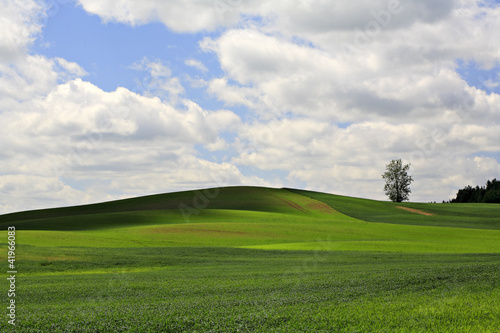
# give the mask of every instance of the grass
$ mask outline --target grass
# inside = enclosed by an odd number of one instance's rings
[[[151,224],[161,224],[170,219],[169,213],[183,212],[182,218],[173,222],[190,222],[191,217],[195,217],[205,209],[216,209],[250,211],[281,213],[295,215],[311,214],[322,215],[322,209],[330,209],[327,205],[304,196],[278,189],[251,187],[228,187],[220,188],[162,194],[88,205],[62,208],[46,209],[0,215],[0,226],[16,225],[18,229],[33,230],[85,230]]]
[[[60,268],[67,268],[57,273],[42,274],[38,268],[42,261],[35,260],[23,261],[22,269],[28,273],[19,279],[19,291],[18,332],[248,332],[363,331],[398,332],[422,332],[435,330],[452,332],[483,331],[494,332],[500,323],[500,292],[498,279],[499,257],[491,254],[475,255],[398,254],[366,252],[329,252],[314,254],[308,251],[264,251],[228,248],[139,248],[101,249],[97,252],[86,249],[60,249],[75,256],[79,252],[86,259],[82,265],[65,261]]]
[[[115,222],[116,215],[126,213],[111,213],[113,226],[96,228],[94,219],[104,218],[107,214],[96,214],[76,217],[75,221],[81,221],[78,228],[83,228],[86,220],[92,220],[89,224],[90,228],[82,230],[75,229],[73,224],[69,230],[25,230],[18,232],[18,242],[28,245],[39,246],[122,247],[194,247],[244,247],[265,249],[308,250],[319,248],[344,251],[380,251],[418,253],[426,252],[439,253],[500,253],[500,230],[493,230],[407,225],[383,223],[371,223],[355,219],[339,213],[279,213],[209,209],[190,217],[189,223],[185,222],[180,211],[158,211],[132,212],[120,229]],[[28,221],[33,224],[45,223],[46,229],[49,224],[43,219],[37,222]],[[69,216],[61,218],[69,224],[73,223]],[[134,217],[136,222],[128,224]],[[138,225],[139,221],[143,221],[143,225]],[[0,254],[1,259],[5,254]]]
[[[309,191],[289,189],[291,192],[299,194],[318,200],[327,204],[334,209],[344,214],[363,221],[385,223],[412,225],[453,227],[481,229],[491,229],[500,230],[500,205],[496,204],[444,204],[422,203],[396,203],[341,196]],[[417,209],[433,214],[429,216],[408,212],[398,207],[405,207]]]
[[[0,216],[0,224],[5,231],[10,224],[16,226],[16,267],[19,273],[16,280],[17,332],[382,332],[495,332],[500,325],[500,238],[498,205],[398,204],[296,190],[233,187],[226,188],[165,194],[92,205],[16,213]],[[398,205],[435,214],[429,216],[403,210]],[[0,324],[0,332],[11,328],[4,319]],[[1,260],[7,265],[6,251],[0,253]],[[9,302],[4,292],[3,305]],[[4,230],[0,237],[8,239]]]

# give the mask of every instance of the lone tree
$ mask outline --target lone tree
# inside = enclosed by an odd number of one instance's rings
[[[411,193],[409,186],[413,179],[413,178],[407,174],[410,167],[409,163],[403,166],[401,158],[397,160],[393,160],[388,164],[386,166],[386,172],[382,176],[386,183],[384,188],[385,194],[389,197],[391,201],[396,202],[409,201],[409,193]]]

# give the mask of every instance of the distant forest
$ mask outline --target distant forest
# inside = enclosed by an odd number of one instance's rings
[[[500,181],[497,181],[496,178],[491,181],[487,180],[486,186],[479,187],[479,186],[474,187],[468,186],[458,191],[456,198],[450,200],[449,202],[454,203],[500,203]]]

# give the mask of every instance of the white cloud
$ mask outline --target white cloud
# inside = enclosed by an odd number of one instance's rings
[[[13,34],[19,32],[19,42],[3,53],[0,62],[0,133],[2,169],[0,173],[1,212],[92,202],[155,192],[172,191],[202,186],[216,186],[224,180],[228,184],[270,184],[260,178],[243,176],[235,166],[224,163],[209,162],[200,157],[194,146],[199,144],[213,150],[226,148],[228,144],[220,136],[220,132],[236,130],[241,122],[239,117],[229,110],[210,111],[181,96],[185,91],[178,78],[172,76],[170,69],[158,60],[144,59],[131,67],[149,73],[141,96],[124,88],[106,92],[80,78],[88,73],[79,65],[62,58],[48,58],[38,55],[27,55],[27,49],[40,27],[32,20],[31,1],[9,2],[11,13],[18,11],[24,20],[14,17],[16,26],[5,30]],[[2,35],[2,51],[7,50],[10,39]]]
[[[374,122],[361,122],[342,128],[320,121],[303,118],[245,125],[242,130],[237,148],[239,155],[232,161],[238,165],[246,165],[266,170],[284,170],[289,174],[287,182],[305,184],[308,188],[341,194],[379,199],[384,199],[382,174],[387,163],[392,159],[403,158],[405,163],[411,163],[411,172],[414,176],[413,193],[411,199],[416,201],[447,200],[457,188],[474,181],[480,184],[495,176],[500,165],[495,159],[476,156],[477,151],[500,152],[500,128],[498,124],[492,124],[488,126],[468,125],[455,125],[451,128],[438,129],[422,124],[403,123],[391,124],[382,121]]]
[[[422,1],[401,1],[402,10],[398,15],[404,16],[403,22],[411,22],[404,26],[393,23],[385,27],[369,13],[391,6],[388,1],[366,3],[357,1],[334,5],[319,1],[308,2],[310,19],[304,17],[301,6],[283,5],[280,11],[276,11],[278,19],[271,24],[257,29],[253,27],[226,31],[217,39],[206,39],[200,44],[203,50],[216,52],[226,77],[213,79],[208,89],[229,105],[236,103],[281,114],[289,112],[345,122],[396,116],[403,119],[440,116],[441,111],[466,103],[471,97],[471,91],[456,72],[456,59],[474,60],[486,68],[498,61],[500,53],[498,34],[492,33],[499,27],[500,7],[484,8],[473,2],[460,4],[448,1],[440,3],[437,9],[429,10],[436,2]],[[375,34],[364,28],[363,22],[376,22],[380,28]],[[328,17],[331,25],[321,23],[321,15],[329,13],[328,8],[338,14]],[[345,26],[332,16],[351,23],[357,16],[366,18]],[[280,22],[282,17],[289,21]],[[238,83],[229,86],[230,81]],[[297,15],[289,15],[295,10]],[[314,22],[322,27],[315,27]]]
[[[161,60],[156,60],[152,61],[147,58],[143,58],[140,62],[135,63],[130,66],[130,68],[138,71],[145,71],[147,74],[142,80],[138,82],[138,87],[141,93],[151,97],[156,96],[167,100],[174,105],[178,103],[181,95],[184,94],[185,90],[178,77],[173,77],[170,69],[161,62]]]
[[[194,59],[189,59],[185,61],[185,64],[189,66],[197,69],[201,71],[202,72],[207,72],[208,70],[202,62],[198,60]]]
[[[27,52],[35,39],[42,32],[43,20],[47,15],[45,11],[46,7],[40,1],[28,0],[0,0],[0,31],[3,31],[0,35],[0,111],[5,112],[19,107],[18,104],[36,97],[47,94],[58,82],[85,75],[87,74],[79,65],[61,58],[49,59],[39,55],[32,55]]]
[[[494,79],[491,75],[488,79],[484,80],[484,78],[481,83],[487,88],[491,90],[492,90],[500,86],[500,72]]]
[[[204,30],[213,30],[220,26],[224,26],[237,23],[243,3],[244,2],[228,0],[217,0],[213,1],[195,0],[186,1],[156,0],[141,1],[125,0],[118,2],[114,1],[80,0],[79,1],[83,8],[90,13],[98,15],[105,21],[115,21],[135,25],[145,24],[151,22],[161,22],[171,29],[178,32],[194,32]],[[259,3],[261,1],[247,1],[244,6],[251,6],[255,3]]]
[[[241,184],[253,180],[245,178],[234,166],[206,161],[197,156],[194,144],[203,144],[209,148],[221,148],[220,132],[236,128],[240,122],[240,118],[228,110],[208,111],[191,101],[185,100],[183,109],[177,109],[155,97],[142,96],[121,87],[113,92],[105,92],[88,82],[76,79],[57,86],[47,95],[25,103],[25,111],[0,114],[0,123],[6,124],[0,135],[0,142],[6,143],[0,157],[3,162],[0,177],[3,192],[7,194],[12,189],[9,184],[18,183],[14,196],[5,195],[5,209],[10,210],[19,206],[16,202],[21,195],[29,196],[34,187],[40,186],[39,193],[33,202],[23,202],[24,207],[32,207],[37,202],[49,205],[58,201],[62,204],[79,203],[112,197],[185,189],[206,185],[216,186],[217,173],[227,174],[230,184]],[[62,182],[61,178],[70,183],[76,181],[86,184],[84,189],[74,189]],[[107,184],[103,194],[98,195],[99,184]],[[42,195],[47,195],[50,200],[44,200]],[[49,196],[52,190],[56,196]]]
[[[3,198],[0,208],[0,212],[12,212],[20,209],[33,208],[38,208],[55,207],[73,202],[82,202],[83,193],[64,184],[60,179],[46,175],[33,175],[27,174],[8,175],[0,175],[0,192]],[[103,198],[101,197],[94,198],[94,200]]]
[[[4,63],[0,62],[0,110],[7,112],[11,110],[20,111],[23,109],[22,103],[47,94],[61,81],[72,79],[86,73],[78,64],[70,62],[60,58],[50,59],[37,55],[25,55],[23,58],[19,57],[15,64]]]
[[[42,26],[39,19],[43,17],[43,8],[39,1],[31,0],[16,1],[12,0],[0,0],[0,8],[3,8],[0,12],[0,31],[3,31],[0,35],[0,62],[9,61],[14,62],[20,57],[24,57],[28,47],[35,39],[37,35],[41,32]]]
[[[419,22],[427,23],[436,21],[449,15],[454,6],[455,2],[451,0],[443,0],[438,3],[428,0],[357,0],[346,2],[333,2],[325,0],[273,2],[258,0],[241,1],[225,0],[204,1],[200,0],[188,0],[180,2],[160,0],[138,1],[126,0],[118,2],[114,1],[78,0],[86,11],[98,15],[105,21],[117,21],[133,25],[159,21],[175,31],[182,32],[192,32],[204,30],[213,30],[218,27],[236,24],[241,17],[256,15],[262,16],[282,30],[298,33],[304,32],[318,34],[333,30],[346,30],[365,25],[370,20],[385,20],[388,12],[390,23],[396,27],[403,27]]]
[[[71,75],[71,77],[68,77],[68,79],[76,77],[83,77],[89,74],[81,67],[76,63],[67,61],[67,60],[58,57],[54,59],[61,68],[67,73]]]
[[[435,123],[435,118],[442,118],[447,111],[458,113],[472,101],[471,106],[484,99],[482,92],[470,87],[454,70],[455,63],[452,58],[434,63],[430,59],[426,61],[410,58],[406,60],[406,65],[398,64],[391,66],[386,50],[379,46],[372,50],[366,50],[366,55],[358,55],[349,60],[330,52],[323,51],[309,46],[299,45],[287,40],[247,29],[227,31],[217,40],[205,39],[201,45],[205,51],[214,51],[218,56],[226,77],[212,79],[207,90],[229,105],[243,105],[265,114],[283,115],[291,112],[298,115],[339,122],[347,122],[382,119],[400,121],[416,120]],[[494,103],[488,103],[489,112],[488,117],[493,118],[497,109]],[[395,58],[405,59],[404,55]],[[367,62],[366,57],[373,60]]]
[[[83,139],[86,135],[95,136],[109,136],[108,140],[115,141],[119,136],[121,144],[128,145],[127,141],[154,140],[158,138],[166,139],[165,147],[181,144],[211,143],[216,141],[219,131],[225,130],[239,123],[239,117],[229,111],[205,111],[197,104],[188,100],[184,100],[186,110],[179,110],[155,97],[141,96],[122,87],[113,92],[105,92],[90,83],[77,79],[58,86],[45,97],[34,101],[32,111],[17,116],[24,118],[18,123],[24,123],[23,128],[30,131],[32,135],[46,136],[50,137],[60,135],[69,136],[70,140],[78,141]]]
[[[249,87],[242,87],[228,84],[227,79],[221,78],[216,78],[209,81],[208,84],[208,92],[226,103],[226,105],[232,106],[239,105],[243,105],[253,109],[258,109],[258,98],[260,94],[257,90]]]
[[[140,1],[79,0],[80,5],[87,11],[100,16],[104,20],[136,25],[159,22],[176,32],[216,31],[200,42],[200,50],[213,53],[219,61],[223,75],[190,82],[226,104],[227,109],[211,111],[190,99],[190,93],[163,60],[145,58],[130,67],[146,73],[137,95],[122,87],[109,93],[80,78],[86,75],[85,69],[62,58],[51,59],[26,52],[40,31],[45,9],[34,1],[4,1],[0,18],[0,125],[1,159],[0,190],[5,201],[0,208],[4,211],[34,206],[95,201],[119,197],[230,184],[262,185],[303,184],[309,188],[357,196],[383,199],[381,174],[387,162],[400,157],[411,164],[415,179],[411,200],[447,200],[459,187],[484,183],[500,171],[499,161],[489,156],[500,152],[500,96],[471,86],[457,73],[458,59],[487,70],[500,64],[500,6],[481,6],[480,1],[382,0],[360,0],[337,2],[323,0],[270,2],[258,0],[246,1]],[[272,180],[243,175],[238,166],[281,171],[289,176],[285,179]],[[199,144],[211,152],[224,152],[224,162],[209,161],[195,149]],[[203,62],[190,57],[184,64],[209,74]],[[247,114],[236,115],[232,107],[248,108]],[[498,86],[494,80],[484,82],[490,89]],[[225,131],[235,135],[234,142],[224,136]]]

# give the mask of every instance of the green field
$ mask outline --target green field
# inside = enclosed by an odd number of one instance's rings
[[[0,324],[0,331],[33,332],[422,332],[497,332],[500,324],[500,204],[450,204],[396,203],[353,198],[300,190],[247,187],[224,188],[164,194],[91,205],[15,213],[0,216],[4,251],[0,255],[7,272],[7,226],[16,226],[16,327],[12,328],[5,318]],[[2,302],[7,306],[9,300],[5,291]]]

